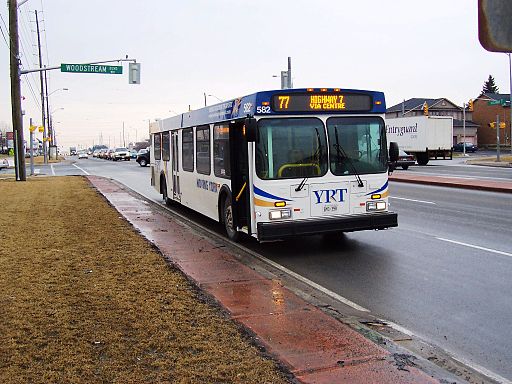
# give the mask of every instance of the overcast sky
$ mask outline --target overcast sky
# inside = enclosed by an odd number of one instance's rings
[[[119,145],[124,123],[126,140],[134,141],[148,135],[148,119],[162,118],[204,106],[204,92],[209,105],[260,90],[279,89],[281,79],[272,77],[287,69],[287,57],[292,56],[293,87],[334,87],[377,90],[385,92],[388,107],[413,97],[437,98],[445,97],[459,105],[478,95],[489,74],[493,75],[501,92],[509,93],[509,63],[506,54],[486,52],[478,42],[477,0],[432,0],[428,2],[416,0],[316,0],[261,0],[257,1],[233,0],[110,1],[28,0],[19,10],[22,64],[25,69],[38,67],[34,10],[38,11],[42,30],[44,65],[55,66],[65,63],[82,63],[130,57],[141,63],[141,85],[128,85],[127,62],[122,75],[81,74],[49,72],[50,106],[56,126],[58,144],[63,146],[103,144]],[[6,0],[0,6],[2,36],[0,43],[0,129],[11,125],[9,55],[6,40],[8,17]],[[21,76],[25,128],[31,116],[40,125],[41,118],[38,74]]]

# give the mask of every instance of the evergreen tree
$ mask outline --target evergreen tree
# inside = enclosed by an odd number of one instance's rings
[[[483,88],[481,94],[492,93],[496,94],[499,93],[499,89],[495,83],[495,81],[492,75],[489,75],[488,81],[484,82]]]

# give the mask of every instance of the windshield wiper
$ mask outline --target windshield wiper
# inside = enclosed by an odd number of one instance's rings
[[[308,179],[308,177],[305,177],[301,182],[295,189],[296,192],[300,192],[304,187],[306,182]]]
[[[338,158],[342,157],[346,159],[351,167],[355,177],[358,183],[358,187],[362,188],[364,185],[357,170],[352,161],[347,155],[343,148],[341,147],[339,143],[337,126],[335,126],[335,133],[336,143],[334,146],[337,152]]]

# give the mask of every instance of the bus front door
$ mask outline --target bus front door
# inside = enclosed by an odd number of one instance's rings
[[[244,121],[236,121],[230,123],[229,132],[231,172],[232,205],[233,211],[233,223],[235,228],[241,228],[246,227],[247,233],[251,234],[250,197],[250,192],[248,156],[248,144],[244,132]]]
[[[178,131],[171,131],[171,141],[172,153],[171,151],[172,159],[172,191],[174,200],[181,201],[180,187],[179,182],[179,170],[178,137]]]

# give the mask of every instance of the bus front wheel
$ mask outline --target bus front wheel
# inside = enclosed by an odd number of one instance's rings
[[[240,235],[238,231],[234,228],[233,215],[233,211],[231,201],[231,196],[226,196],[223,206],[223,219],[226,232],[228,238],[232,241],[237,242]]]

